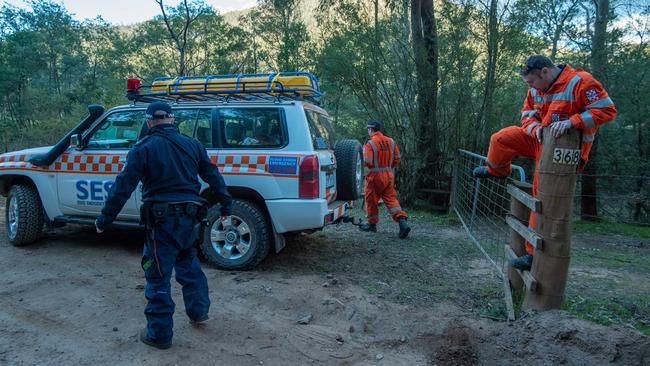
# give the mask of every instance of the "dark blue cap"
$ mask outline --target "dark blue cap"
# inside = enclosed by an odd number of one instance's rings
[[[372,128],[377,131],[379,131],[381,128],[381,123],[380,121],[371,119],[367,123],[367,128]]]
[[[152,102],[148,107],[146,111],[146,119],[154,119],[154,117],[159,118],[173,117],[172,107],[166,102]],[[158,116],[154,114],[160,111],[165,112],[165,116]]]

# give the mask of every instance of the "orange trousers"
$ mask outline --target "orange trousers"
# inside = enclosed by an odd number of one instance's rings
[[[537,167],[541,154],[541,144],[536,138],[527,134],[524,128],[517,126],[511,126],[502,129],[491,136],[487,158],[487,166],[490,173],[496,176],[508,176],[511,172],[511,165],[512,159],[516,156],[521,156],[535,159],[535,170],[533,180],[532,195],[536,197],[537,191]],[[531,212],[529,220],[529,228],[535,228],[535,213]],[[534,248],[527,240],[525,244],[527,254],[533,254]]]
[[[383,200],[394,221],[396,221],[401,217],[408,218],[407,214],[402,209],[398,200],[394,185],[394,179],[392,171],[385,171],[383,172],[372,172],[367,174],[365,178],[365,201],[367,218],[368,224],[377,224],[379,220],[378,215],[378,202],[380,198]]]

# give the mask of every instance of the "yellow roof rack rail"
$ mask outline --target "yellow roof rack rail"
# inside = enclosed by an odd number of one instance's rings
[[[273,102],[291,100],[308,100],[316,102],[321,95],[319,84],[315,76],[307,72],[283,72],[279,73],[255,74],[231,74],[217,75],[157,78],[149,85],[140,85],[140,79],[127,79],[127,98],[135,102],[169,101],[173,102],[188,101],[215,101],[219,102],[242,101],[269,101]]]

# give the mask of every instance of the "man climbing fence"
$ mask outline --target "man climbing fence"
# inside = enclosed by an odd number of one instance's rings
[[[502,129],[491,136],[486,165],[475,168],[473,173],[476,178],[507,177],[511,172],[511,162],[514,156],[521,156],[534,158],[536,162],[536,169],[533,179],[533,196],[537,195],[537,166],[541,154],[542,126],[550,126],[553,138],[557,138],[563,135],[572,127],[582,131],[582,143],[577,171],[582,171],[585,166],[599,126],[612,121],[616,115],[615,106],[602,86],[592,75],[581,69],[574,69],[568,64],[556,65],[547,57],[540,55],[534,55],[527,58],[520,68],[520,75],[529,88],[522,110],[521,126],[512,126]],[[529,270],[532,264],[534,247],[526,242],[526,254],[513,260],[510,264],[519,269]],[[531,212],[529,223],[530,228],[535,228],[535,213]]]

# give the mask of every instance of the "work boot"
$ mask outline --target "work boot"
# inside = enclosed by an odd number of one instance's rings
[[[360,225],[359,228],[361,231],[370,232],[375,232],[377,231],[376,226],[376,224],[372,224],[367,223]]]
[[[529,271],[531,268],[533,260],[533,256],[529,254],[528,254],[521,256],[510,261],[511,266],[517,269]]]
[[[506,178],[506,176],[496,176],[490,173],[487,166],[478,166],[480,167],[476,167],[473,171],[473,177],[480,179],[485,178]]]
[[[208,313],[203,315],[198,317],[199,318],[193,319],[190,318],[190,321],[191,325],[195,326],[199,326],[205,324],[209,319]]]
[[[399,232],[398,236],[402,239],[406,238],[411,230],[407,223],[407,219],[401,216],[398,220],[399,228]]]
[[[172,346],[172,342],[170,341],[166,343],[160,343],[156,342],[148,337],[147,334],[147,328],[144,328],[140,333],[140,339],[143,343],[161,350],[168,349]]]

